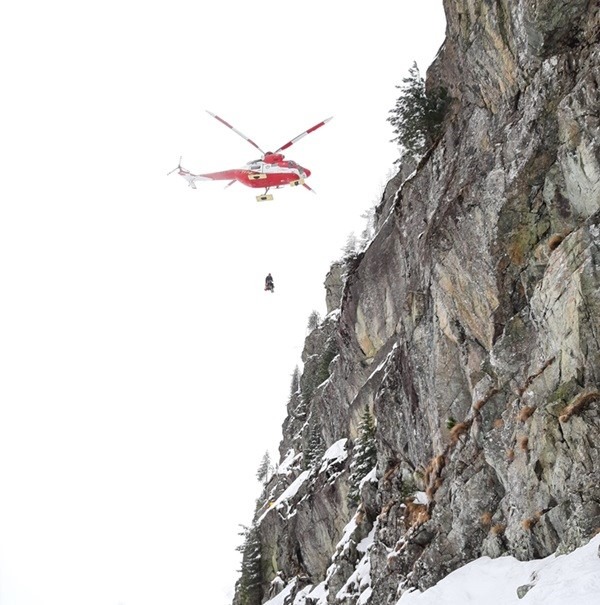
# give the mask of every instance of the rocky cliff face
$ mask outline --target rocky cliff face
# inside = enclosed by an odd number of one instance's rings
[[[428,86],[447,88],[453,100],[442,135],[409,177],[392,179],[377,211],[377,234],[363,253],[333,268],[326,281],[328,316],[306,339],[299,389],[290,397],[281,446],[281,461],[260,502],[254,522],[260,536],[259,589],[250,600],[240,585],[235,602],[241,605],[254,605],[276,597],[277,604],[394,603],[408,587],[427,588],[461,565],[481,555],[535,558],[579,546],[600,530],[600,6],[597,0],[445,0],[447,38],[428,74]],[[348,503],[349,472],[360,416],[367,405],[376,420],[377,467],[362,480],[359,506]]]

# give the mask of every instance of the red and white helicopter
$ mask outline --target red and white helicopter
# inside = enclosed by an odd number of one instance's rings
[[[265,193],[256,197],[257,201],[270,201],[274,197],[268,193],[271,188],[279,188],[287,185],[294,186],[301,185],[307,189],[313,191],[305,182],[312,172],[291,160],[286,160],[282,152],[307,135],[313,132],[331,120],[331,117],[320,122],[278,148],[275,152],[264,151],[252,140],[217,115],[207,111],[212,116],[244,139],[261,152],[262,158],[248,162],[243,168],[233,169],[217,172],[196,175],[183,168],[181,164],[181,158],[178,166],[167,174],[171,174],[176,171],[187,180],[189,187],[196,188],[195,181],[229,180],[228,186],[237,181],[249,187],[256,188],[265,188]]]

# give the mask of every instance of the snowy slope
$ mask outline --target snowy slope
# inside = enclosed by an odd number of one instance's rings
[[[417,591],[404,594],[398,601],[397,605],[486,605],[600,605],[600,534],[586,545],[567,555],[557,556],[552,555],[544,559],[522,562],[508,556],[495,559],[484,557],[470,563],[450,574],[435,586],[422,593]],[[525,585],[532,586],[521,599],[517,594],[517,588]]]

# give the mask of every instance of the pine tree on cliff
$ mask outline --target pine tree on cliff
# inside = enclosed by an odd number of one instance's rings
[[[270,479],[272,475],[273,469],[271,462],[270,455],[268,451],[266,451],[262,459],[256,474],[258,480],[265,485],[267,484]]]
[[[317,464],[319,464],[325,451],[325,445],[318,426],[315,422],[312,426],[310,430],[308,445],[304,453],[304,465],[306,469],[311,468],[315,468]]]
[[[310,314],[308,319],[307,328],[308,331],[311,332],[316,329],[319,325],[321,321],[321,317],[317,310],[313,310]]]
[[[352,461],[350,465],[350,470],[349,483],[350,487],[348,497],[350,504],[354,505],[358,504],[360,497],[360,484],[363,479],[376,465],[377,455],[375,436],[375,426],[374,419],[368,407],[366,405],[358,427],[358,432],[352,453]]]
[[[261,559],[261,546],[259,533],[256,525],[249,527],[243,526],[243,531],[239,533],[244,537],[244,543],[236,549],[242,553],[242,562],[240,571],[241,575],[236,584],[236,602],[240,605],[259,605],[262,598],[261,582],[262,578]]]
[[[426,91],[425,82],[421,76],[416,61],[409,70],[409,76],[402,79],[403,85],[396,87],[401,89],[401,93],[387,120],[394,128],[395,138],[391,140],[401,147],[401,153],[418,159],[436,139],[441,131],[441,127],[449,102],[447,91],[442,88],[431,91]]]
[[[300,388],[300,371],[297,365],[296,365],[292,374],[292,378],[290,386],[290,398],[295,396],[299,392]]]

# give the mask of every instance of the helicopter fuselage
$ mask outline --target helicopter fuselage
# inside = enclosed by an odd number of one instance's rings
[[[262,160],[251,161],[242,168],[238,169],[233,169],[211,173],[205,173],[198,175],[193,175],[196,180],[235,180],[246,186],[253,188],[275,188],[297,183],[307,178],[312,174],[309,170],[290,160],[281,159],[275,163],[269,163]]]

